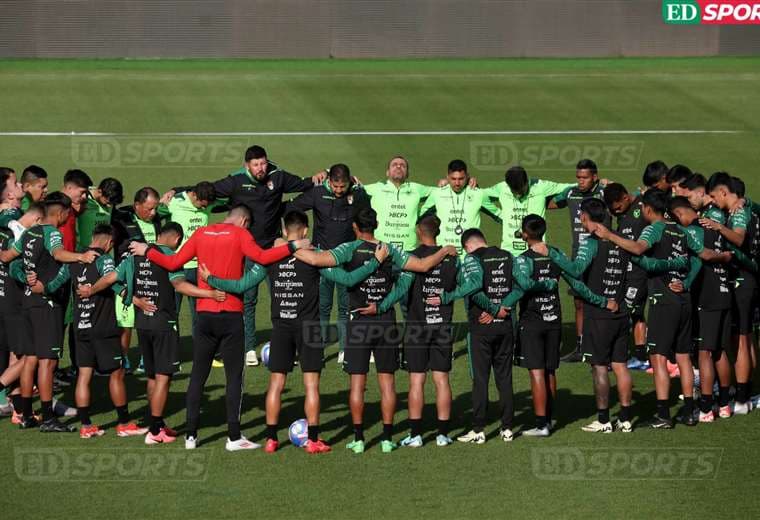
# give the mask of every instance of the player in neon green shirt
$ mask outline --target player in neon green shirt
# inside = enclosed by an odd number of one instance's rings
[[[547,205],[547,198],[552,197],[577,184],[575,183],[559,183],[545,180],[529,179],[524,167],[516,166],[509,169],[505,175],[505,181],[485,190],[486,194],[493,199],[498,199],[501,208],[502,230],[502,237],[501,248],[517,256],[528,250],[526,242],[519,235],[523,218],[529,214],[533,214],[545,217]]]
[[[90,190],[82,212],[77,217],[77,243],[76,250],[81,252],[88,249],[92,240],[92,233],[96,226],[103,224],[111,224],[112,209],[123,202],[123,187],[120,181],[114,178],[105,178],[99,183],[98,187]]]
[[[454,245],[461,256],[464,252],[461,243],[461,237],[464,230],[472,228],[480,228],[480,215],[481,211],[487,214],[500,223],[501,210],[492,202],[484,190],[469,186],[470,177],[465,162],[460,160],[452,160],[448,166],[447,185],[433,189],[420,211],[421,216],[429,212],[435,212],[441,221],[440,233],[436,239],[437,245]]]

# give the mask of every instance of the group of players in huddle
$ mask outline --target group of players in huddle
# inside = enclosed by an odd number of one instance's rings
[[[354,439],[346,447],[356,453],[364,452],[364,397],[370,365],[374,364],[381,396],[382,452],[394,451],[393,428],[396,405],[395,372],[403,366],[409,373],[409,431],[400,446],[421,447],[425,379],[430,371],[436,392],[437,446],[449,446],[452,393],[449,381],[455,340],[453,302],[463,298],[467,321],[467,348],[472,381],[472,427],[456,440],[484,444],[491,371],[499,394],[500,438],[507,443],[515,439],[512,365],[528,369],[536,424],[518,433],[533,438],[552,434],[563,326],[558,281],[564,278],[575,297],[577,349],[564,359],[590,361],[598,416],[584,432],[633,431],[631,368],[649,368],[654,377],[657,406],[649,427],[671,429],[670,380],[678,372],[684,403],[674,420],[688,426],[750,412],[755,357],[753,345],[760,232],[757,208],[746,195],[743,181],[722,171],[707,178],[681,165],[669,168],[659,160],[646,166],[642,189],[630,194],[622,184],[599,179],[593,160],[578,162],[575,183],[562,184],[530,179],[522,167],[509,168],[503,183],[480,190],[463,161],[454,160],[437,188],[409,182],[408,162],[401,156],[390,159],[386,181],[363,186],[342,163],[303,180],[278,168],[258,145],[247,149],[243,168],[220,181],[174,188],[162,197],[151,187],[139,189],[131,206],[119,208],[123,191],[118,179],[106,178],[96,187],[82,170],[69,170],[62,191],[47,193],[47,173],[32,165],[18,178],[11,168],[0,168],[0,388],[9,398],[8,411],[20,428],[54,432],[75,431],[58,419],[52,396],[67,323],[76,383],[74,396],[82,439],[106,433],[90,419],[90,384],[95,372],[109,376],[109,393],[118,416],[117,436],[144,436],[146,444],[172,443],[180,435],[162,420],[172,377],[180,367],[178,318],[182,294],[190,299],[193,345],[184,440],[188,450],[197,447],[203,391],[214,362],[223,365],[226,377],[227,451],[260,448],[240,433],[244,364],[255,364],[255,313],[259,284],[267,280],[271,299],[270,381],[266,396],[266,452],[277,451],[281,393],[294,364],[303,371],[309,454],[331,451],[319,434],[319,387],[334,291],[338,301],[339,360],[350,379],[349,403]],[[142,425],[130,419],[124,377],[131,328],[137,329],[148,404]],[[546,242],[545,210],[565,207],[570,211],[573,245],[570,257]],[[480,227],[480,212],[503,224],[502,245],[489,245]],[[610,371],[614,371],[620,407],[614,427],[610,415]],[[211,211],[228,212],[220,223],[208,224]],[[32,410],[34,394],[39,393],[41,415]],[[291,201],[282,201],[284,193],[303,192]],[[396,320],[395,304],[400,303],[403,320]],[[306,210],[313,213],[312,239]]]

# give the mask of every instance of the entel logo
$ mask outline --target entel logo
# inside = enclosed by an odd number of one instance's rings
[[[754,2],[738,0],[725,0],[721,1],[707,0],[663,0],[662,7],[662,16],[666,24],[739,25],[760,24],[760,2]]]

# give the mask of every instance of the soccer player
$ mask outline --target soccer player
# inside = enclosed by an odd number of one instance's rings
[[[53,374],[62,350],[63,336],[63,306],[67,303],[59,292],[50,295],[34,294],[27,286],[22,300],[31,346],[30,354],[24,356],[24,365],[21,376],[21,391],[23,406],[22,428],[40,427],[42,432],[67,432],[71,430],[54,416],[52,399],[53,389]],[[97,256],[96,252],[75,253],[63,250],[61,234],[57,229],[68,217],[72,201],[60,191],[47,195],[44,202],[45,214],[42,223],[27,230],[21,238],[14,243],[11,250],[0,254],[0,261],[8,262],[21,255],[23,260],[23,272],[36,272],[38,280],[44,285],[56,277],[62,263],[91,263]],[[37,385],[39,390],[42,409],[42,423],[38,424],[32,413],[32,393],[35,372],[37,372]]]
[[[521,236],[528,246],[528,250],[518,257],[515,262],[514,278],[525,293],[521,301],[518,326],[519,334],[519,364],[530,372],[531,390],[536,424],[534,428],[523,431],[523,435],[531,437],[548,437],[553,427],[552,415],[557,393],[556,371],[559,366],[559,355],[561,343],[561,309],[557,283],[563,271],[548,256],[535,250],[535,246],[542,243],[546,230],[546,221],[540,216],[531,214],[523,218]],[[570,277],[564,277],[574,291],[584,298],[603,308],[617,312],[617,302],[592,293],[584,284]]]
[[[481,211],[500,223],[501,210],[491,202],[485,191],[475,187],[470,187],[470,178],[465,161],[456,159],[449,163],[447,169],[447,176],[448,184],[433,189],[420,210],[420,215],[435,213],[441,220],[441,228],[437,240],[438,245],[456,244],[460,255],[464,256],[464,251],[460,245],[462,235],[465,229],[480,228]]]
[[[627,266],[625,303],[631,319],[634,348],[634,352],[627,365],[628,369],[641,370],[647,370],[650,366],[647,353],[646,342],[646,333],[645,308],[647,300],[647,292],[648,274],[638,265],[630,261]],[[617,233],[630,240],[637,241],[641,233],[648,223],[643,216],[641,198],[631,195],[621,183],[611,183],[604,188],[604,199],[612,215],[617,216]]]
[[[268,249],[280,235],[281,227],[280,223],[283,212],[283,195],[287,193],[305,192],[324,180],[324,171],[309,178],[301,178],[284,170],[269,160],[265,148],[254,144],[245,151],[243,167],[222,179],[212,183],[217,197],[227,199],[230,206],[245,205],[252,214],[250,222],[250,232],[258,245]],[[255,367],[259,364],[256,352],[256,330],[255,311],[258,300],[258,286],[244,295],[244,309],[246,365]],[[250,267],[251,262],[249,258],[246,262],[246,267]],[[181,189],[176,187],[170,194]]]
[[[216,199],[216,193],[214,187],[210,182],[202,181],[189,190],[176,193],[163,204],[159,204],[158,211],[160,216],[180,225],[183,230],[183,240],[180,245],[180,249],[195,231],[209,224],[209,217],[215,205]],[[184,279],[193,284],[197,284],[197,260],[193,259],[183,266]],[[195,302],[192,297],[188,297],[191,316],[191,326],[195,327],[196,317]],[[177,293],[177,306],[178,314],[181,307],[182,293]]]
[[[674,223],[666,220],[665,215],[668,208],[669,195],[665,192],[651,188],[642,197],[642,209],[644,217],[649,223],[636,242],[610,232],[605,226],[594,223],[592,229],[598,238],[608,240],[637,257],[644,254],[657,259],[689,258],[689,273],[679,270],[673,270],[649,276],[649,301],[647,341],[654,373],[657,398],[657,411],[648,426],[658,429],[670,429],[674,426],[670,416],[669,404],[670,375],[667,368],[667,361],[675,358],[680,370],[681,384],[685,404],[676,418],[678,422],[690,426],[696,425],[698,420],[694,415],[693,387],[694,377],[690,354],[692,345],[691,300],[689,290],[701,267],[700,258],[707,261],[714,261],[727,256],[706,248],[694,241],[692,236]]]
[[[505,181],[485,190],[487,196],[498,200],[501,209],[502,227],[502,235],[501,248],[516,256],[527,250],[527,245],[521,237],[521,225],[523,218],[529,214],[533,214],[544,217],[547,205],[547,198],[557,195],[566,189],[577,185],[573,183],[558,183],[544,180],[530,179],[525,169],[520,166],[513,166],[505,174]]]
[[[439,264],[426,273],[415,274],[405,271],[399,278],[395,289],[377,305],[388,309],[390,301],[397,299],[396,292],[409,300],[409,309],[403,341],[404,357],[410,377],[409,388],[409,413],[410,433],[400,442],[401,446],[420,448],[423,444],[421,426],[424,403],[424,389],[427,372],[431,372],[436,391],[436,404],[438,428],[436,442],[437,446],[447,446],[452,442],[448,435],[452,400],[449,373],[452,367],[453,337],[452,323],[453,313],[452,302],[441,303],[440,298],[447,292],[453,291],[456,286],[459,263],[456,257],[445,257]],[[425,258],[438,252],[442,247],[436,245],[442,223],[434,214],[421,217],[416,226],[419,246],[411,252],[416,258]],[[430,301],[431,295],[436,295],[437,301]]]
[[[112,223],[115,232],[114,255],[117,267],[127,254],[130,242],[134,241],[149,243],[155,243],[161,226],[161,217],[157,211],[159,203],[159,194],[154,188],[147,186],[138,190],[135,194],[132,205],[113,209],[112,214]],[[117,321],[122,329],[121,342],[127,372],[132,371],[128,356],[135,319],[134,306],[122,300],[118,294],[116,300]],[[144,368],[141,363],[138,367],[138,372],[143,372]]]
[[[383,425],[381,448],[384,454],[393,451],[397,446],[392,440],[394,415],[396,406],[395,373],[399,366],[397,352],[399,338],[393,306],[403,295],[403,291],[394,286],[392,272],[394,268],[417,272],[426,272],[438,264],[447,256],[456,255],[456,247],[448,246],[423,259],[401,251],[392,246],[389,257],[364,281],[348,289],[351,312],[348,325],[344,369],[350,376],[350,390],[349,403],[354,430],[354,440],[346,447],[359,455],[365,448],[363,423],[364,409],[364,396],[371,355],[374,356],[381,396],[381,410]],[[326,259],[327,265],[332,261],[350,271],[365,264],[374,254],[378,241],[373,232],[378,228],[377,213],[372,208],[365,208],[355,213],[353,225],[356,239],[328,252],[316,253]],[[301,255],[308,256],[310,252],[304,251]],[[393,297],[385,298],[392,293]]]
[[[76,225],[77,237],[77,251],[83,251],[89,248],[92,238],[93,230],[99,225],[106,224],[110,225],[113,209],[123,202],[123,187],[120,181],[111,177],[102,180],[96,188],[91,188],[88,193],[81,212],[77,217]]]
[[[737,260],[729,266],[729,276],[734,285],[732,311],[732,322],[736,333],[737,352],[734,367],[737,385],[733,413],[742,415],[750,412],[749,399],[751,395],[752,351],[753,347],[752,328],[754,310],[757,304],[757,281],[755,273],[750,265],[743,264]],[[707,186],[708,193],[718,207],[728,213],[728,220],[725,225],[706,218],[699,220],[702,226],[720,233],[728,243],[732,244],[749,259],[756,259],[760,250],[760,227],[757,216],[745,205],[737,192],[737,181],[725,172],[717,172],[711,176]]]
[[[298,355],[305,389],[304,409],[308,423],[308,441],[304,447],[308,454],[330,452],[330,447],[319,438],[319,422],[320,404],[319,383],[323,362],[324,346],[315,327],[318,322],[318,294],[320,277],[329,279],[334,283],[349,286],[355,285],[372,273],[389,254],[387,247],[378,245],[375,255],[362,266],[349,273],[339,268],[319,269],[308,262],[314,259],[314,255],[304,255],[306,261],[300,260],[301,252],[270,265],[268,269],[256,263],[241,280],[227,280],[209,276],[206,269],[201,268],[201,279],[206,278],[210,286],[239,295],[270,276],[272,289],[271,312],[273,329],[268,368],[271,373],[266,399],[266,422],[267,426],[265,452],[274,453],[279,447],[277,433],[281,404],[281,395],[288,375],[292,370],[296,354]],[[283,239],[274,242],[279,245],[305,238],[308,233],[308,217],[301,211],[290,211],[284,216]],[[336,261],[330,256],[333,266]]]
[[[115,310],[114,295],[113,291],[105,291],[85,298],[75,293],[73,309],[73,327],[70,333],[76,334],[75,347],[78,372],[75,395],[78,416],[81,422],[80,438],[86,439],[102,436],[106,431],[91,422],[90,413],[91,396],[90,385],[95,368],[101,373],[109,375],[109,392],[118,416],[116,432],[119,437],[144,435],[148,428],[140,428],[130,420],[129,416],[120,342]],[[107,224],[100,224],[92,230],[92,242],[86,251],[92,251],[98,255],[94,262],[87,264],[76,263],[63,265],[55,279],[38,288],[48,294],[54,294],[72,279],[77,285],[93,285],[102,277],[115,272],[114,260],[109,254],[113,246],[113,228]],[[35,292],[36,273],[31,276],[27,272],[27,278]]]
[[[665,179],[668,184],[669,185],[673,195],[679,196],[684,194],[684,189],[680,185],[687,179],[694,174],[691,169],[684,165],[680,164],[676,164],[669,169],[666,175]]]
[[[551,199],[547,209],[568,208],[571,225],[572,247],[572,259],[576,256],[580,244],[589,237],[580,221],[580,204],[588,198],[602,199],[604,190],[598,176],[597,164],[592,159],[581,159],[576,166],[576,177],[577,185],[566,189]],[[577,339],[575,349],[560,360],[564,362],[578,362],[582,361],[581,345],[583,333],[583,320],[584,302],[579,296],[573,294],[574,298],[576,333]]]
[[[24,170],[20,179],[21,185],[24,195],[20,207],[22,211],[26,211],[30,204],[34,202],[40,202],[44,199],[48,192],[48,174],[44,169],[36,165],[29,165]]]
[[[642,181],[644,185],[644,191],[650,189],[657,189],[668,193],[672,189],[667,179],[667,176],[669,169],[663,161],[658,160],[650,163],[646,166],[642,177]]]
[[[483,444],[486,439],[484,431],[488,401],[488,387],[492,369],[499,396],[499,405],[501,418],[500,437],[505,443],[513,440],[512,424],[514,412],[512,377],[513,350],[514,346],[512,324],[508,315],[523,293],[513,280],[513,258],[510,253],[494,246],[489,247],[482,232],[474,227],[463,232],[461,243],[467,254],[457,274],[456,288],[436,293],[441,296],[428,296],[426,305],[450,305],[455,298],[465,297],[471,300],[467,306],[470,335],[468,352],[470,359],[472,381],[472,404],[473,412],[472,429],[456,439],[461,442]],[[451,443],[446,434],[443,439],[439,432],[438,444],[442,446]]]
[[[719,263],[705,263],[694,284],[693,292],[694,320],[693,332],[698,351],[698,359],[700,375],[700,422],[714,422],[713,405],[713,388],[717,371],[720,392],[719,397],[719,416],[726,418],[731,416],[728,391],[731,381],[731,368],[725,349],[730,346],[730,316],[732,297],[726,265]],[[677,196],[670,201],[669,213],[699,242],[721,253],[726,247],[725,240],[717,231],[697,225],[699,216],[687,197]]]
[[[243,302],[235,295],[228,295],[224,302],[219,302],[211,298],[201,298],[197,300],[197,321],[194,333],[193,363],[187,395],[187,424],[185,442],[185,449],[196,449],[200,419],[201,396],[216,352],[221,351],[226,379],[226,408],[228,428],[228,436],[225,449],[231,451],[255,449],[261,447],[242,436],[240,429],[240,411],[242,392],[244,353]],[[232,208],[223,222],[199,228],[176,255],[167,255],[142,243],[133,243],[130,250],[137,256],[147,256],[150,261],[169,271],[176,271],[194,257],[207,266],[212,274],[220,278],[238,279],[242,276],[245,257],[263,265],[267,265],[279,261],[299,249],[311,245],[307,238],[262,251],[249,232],[251,214],[246,206],[239,205]],[[200,279],[198,288],[209,289],[208,284]]]
[[[20,218],[21,214],[20,206],[24,195],[21,185],[17,178],[16,172],[12,168],[6,167],[0,167],[0,190],[2,194],[0,201],[0,227],[7,227],[9,222]]]
[[[369,206],[369,197],[362,187],[353,182],[348,165],[339,163],[331,166],[327,173],[327,179],[322,183],[303,193],[287,204],[286,212],[293,210],[306,212],[311,209],[314,218],[313,241],[316,247],[324,250],[331,249],[354,239],[354,233],[352,228],[353,216],[357,209]],[[329,323],[333,305],[333,294],[337,292],[339,353],[337,361],[342,367],[344,356],[346,324],[348,320],[348,298],[345,286],[324,277],[319,281],[320,287],[319,308],[323,339],[327,345],[329,336],[327,327]]]

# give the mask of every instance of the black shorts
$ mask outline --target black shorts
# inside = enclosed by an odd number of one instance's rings
[[[678,304],[652,305],[650,301],[647,323],[647,349],[650,354],[660,354],[671,360],[675,359],[673,354],[691,354],[693,345],[692,332],[692,311],[690,303]]]
[[[122,358],[121,341],[119,336],[102,337],[93,334],[91,330],[77,330],[75,345],[77,367],[97,368],[101,372],[111,372],[121,368]]]
[[[321,341],[317,336],[316,341],[310,341],[303,328],[303,321],[299,319],[295,324],[284,323],[280,320],[273,320],[273,326],[270,347],[269,362],[268,367],[271,372],[280,373],[288,373],[292,372],[297,353],[302,372],[321,372],[324,364],[324,351]]]
[[[548,370],[556,370],[559,366],[562,332],[560,327],[548,327],[542,324],[519,324],[517,352],[515,358],[520,366],[532,370],[543,369]]]
[[[29,353],[30,342],[27,337],[27,330],[26,321],[22,313],[19,312],[11,314],[4,314],[0,316],[0,351],[4,351],[13,352],[18,358]]]
[[[138,339],[144,364],[145,372],[148,378],[154,378],[156,374],[169,375],[176,373],[179,369],[180,362],[179,347],[179,336],[177,331],[173,329],[165,330],[137,329],[138,335]]]
[[[630,337],[630,321],[629,316],[612,319],[585,319],[583,325],[582,349],[584,360],[593,365],[608,365],[612,363],[623,363],[627,362],[628,345]]]
[[[25,310],[26,325],[31,346],[29,354],[42,359],[60,359],[63,351],[64,325],[64,309],[58,305],[33,307]]]
[[[346,331],[346,341],[344,355],[344,371],[350,374],[365,374],[369,373],[370,356],[374,354],[375,368],[378,373],[394,373],[399,367],[399,348],[401,341],[401,330],[396,324],[394,311],[390,311],[381,317],[377,318],[358,317],[354,313],[350,313]]]
[[[737,334],[742,335],[751,334],[753,330],[754,310],[757,304],[757,286],[754,277],[741,278],[739,283],[736,285],[733,292],[732,315],[732,324]]]
[[[731,329],[730,311],[728,309],[724,310],[706,310],[698,309],[693,318],[695,321],[693,328],[695,335],[694,341],[698,349],[708,351],[721,352],[730,347]]]
[[[625,301],[630,313],[631,321],[635,323],[637,322],[644,321],[645,312],[645,308],[647,300],[648,292],[647,280],[645,279],[639,282],[633,282],[626,288]]]
[[[453,330],[451,324],[428,324],[417,322],[413,323],[408,322],[405,327],[403,352],[408,371],[412,373],[424,373],[428,371],[450,372],[452,367],[453,339]]]

